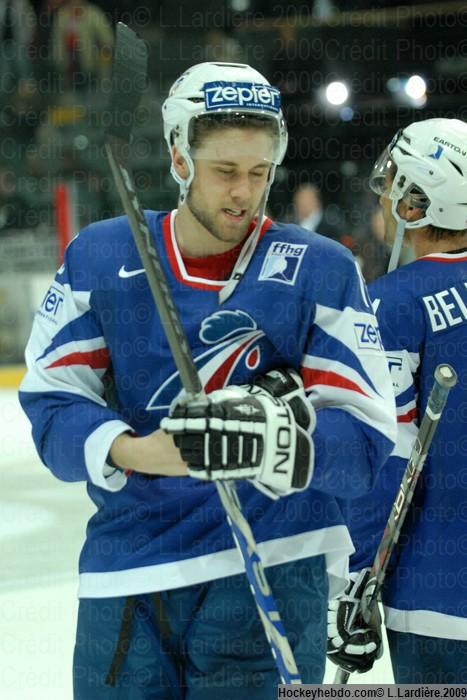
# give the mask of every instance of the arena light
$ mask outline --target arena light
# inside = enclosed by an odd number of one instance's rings
[[[408,97],[413,100],[416,101],[422,100],[426,94],[426,82],[421,76],[417,75],[412,75],[407,81],[404,87],[404,89]]]
[[[344,104],[348,100],[349,94],[349,90],[346,84],[340,81],[333,81],[326,87],[325,94],[326,99],[328,103],[334,106],[339,106]]]
[[[352,120],[354,116],[355,112],[352,108],[348,106],[345,106],[340,109],[339,115],[342,121],[348,122]]]
[[[401,91],[402,87],[402,82],[400,78],[396,77],[392,77],[387,81],[386,86],[389,91],[393,93],[397,93]]]

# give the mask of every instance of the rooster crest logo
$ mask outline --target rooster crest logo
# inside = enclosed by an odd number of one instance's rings
[[[204,389],[207,394],[228,384],[230,378],[236,367],[243,361],[249,370],[256,369],[261,359],[261,352],[258,343],[259,339],[264,336],[264,332],[258,328],[254,319],[245,312],[238,310],[221,310],[212,314],[203,321],[199,333],[199,339],[210,348],[193,358]],[[146,410],[150,411],[159,410],[167,410],[173,400],[181,394],[182,388],[179,374],[177,370],[165,380],[152,396],[147,405]]]

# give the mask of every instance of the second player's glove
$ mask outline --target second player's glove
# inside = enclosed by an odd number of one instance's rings
[[[351,581],[344,595],[337,599],[331,599],[328,603],[328,632],[327,655],[330,660],[349,673],[357,672],[364,673],[370,670],[375,662],[382,654],[381,621],[377,607],[369,624],[364,621],[360,611],[361,601],[369,575],[369,569],[363,569],[350,575]]]
[[[311,426],[314,416],[313,410],[304,397],[303,388],[292,382],[286,386],[293,395],[289,404],[286,391],[284,399],[274,395],[259,384],[227,388],[210,393],[205,402],[192,402],[176,404],[169,417],[162,420],[161,428],[174,436],[174,440],[188,466],[189,475],[203,480],[229,479],[249,479],[263,486],[269,495],[282,496],[307,487],[311,478],[314,459],[314,450],[309,430],[304,429],[294,414],[300,415],[300,422]],[[306,405],[298,409],[300,390]]]

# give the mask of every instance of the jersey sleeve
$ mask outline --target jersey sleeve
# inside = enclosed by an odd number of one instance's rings
[[[317,426],[313,436],[316,452],[315,472],[311,483],[314,488],[338,497],[353,498],[369,491],[374,484],[378,471],[388,457],[394,445],[396,434],[395,406],[389,373],[377,325],[364,281],[355,262],[347,257],[336,292],[328,295],[329,302],[317,304],[309,341],[302,363],[302,374],[306,391],[317,413]]]
[[[418,371],[420,363],[420,345],[425,335],[425,321],[417,301],[410,296],[405,296],[399,289],[397,303],[394,298],[395,291],[383,284],[376,284],[370,289],[389,368],[396,403],[398,430],[396,444],[391,456],[408,460],[418,429]]]
[[[32,434],[39,456],[46,466],[59,478],[66,481],[90,481],[104,489],[113,491],[121,489],[126,483],[126,475],[105,463],[113,439],[132,428],[105,402],[104,377],[110,365],[110,356],[98,318],[93,308],[93,293],[86,270],[91,261],[80,253],[79,236],[68,246],[64,264],[57,273],[35,317],[31,334],[26,350],[27,373],[21,384],[19,394],[20,402],[32,425]]]
[[[397,494],[418,430],[418,372],[420,361],[420,344],[425,334],[424,319],[416,300],[404,291],[402,286],[395,284],[398,275],[388,275],[371,284],[369,289],[376,315],[390,373],[397,414],[397,433],[396,442],[388,460],[379,474],[370,497],[363,497],[345,505],[344,512],[356,552],[351,558],[350,565],[351,570],[358,570],[372,564],[393,504]]]

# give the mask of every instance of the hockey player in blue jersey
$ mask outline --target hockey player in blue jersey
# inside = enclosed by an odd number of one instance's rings
[[[219,478],[239,478],[238,493],[255,537],[302,676],[305,682],[320,682],[324,673],[327,596],[344,585],[351,542],[335,497],[366,493],[394,445],[396,426],[394,401],[384,353],[374,332],[375,321],[362,278],[351,255],[340,245],[293,225],[276,224],[264,216],[269,187],[286,150],[287,133],[280,107],[280,93],[249,65],[201,64],[181,75],[163,106],[164,129],[180,194],[178,211],[145,212],[204,387],[211,400],[206,407],[181,403],[181,383],[125,217],[93,224],[80,232],[67,249],[65,259],[38,312],[26,353],[28,369],[20,394],[41,459],[60,480],[85,482],[98,511],[89,522],[80,561],[79,611],[74,663],[74,700],[201,698],[271,700],[279,678],[213,481]],[[276,441],[284,411],[289,422],[287,446]]]
[[[367,670],[372,666],[380,642],[376,631],[361,625],[358,631],[343,621],[358,603],[366,568],[372,561],[402,476],[433,381],[435,365],[448,361],[458,373],[459,382],[452,392],[431,446],[383,591],[386,627],[395,679],[397,683],[467,683],[467,598],[466,594],[467,456],[466,442],[467,255],[467,124],[456,119],[432,119],[409,125],[395,136],[376,164],[370,179],[370,187],[381,196],[387,241],[396,245],[402,238],[411,245],[417,259],[369,285],[392,376],[398,416],[398,437],[393,453],[378,477],[376,487],[369,495],[347,504],[348,524],[357,550],[351,560],[354,582],[345,599],[329,604],[329,656],[347,670]]]

